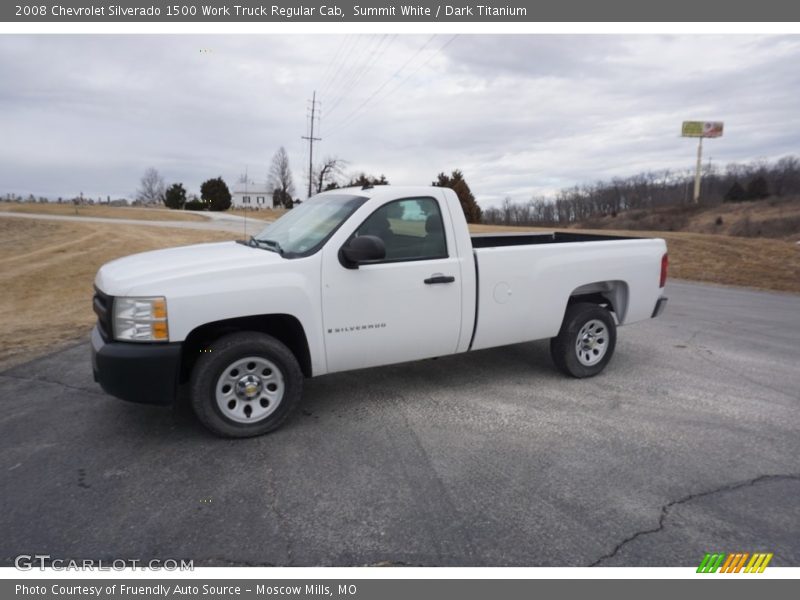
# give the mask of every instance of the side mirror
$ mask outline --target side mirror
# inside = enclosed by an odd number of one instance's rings
[[[353,269],[357,269],[359,264],[367,263],[381,260],[385,258],[386,254],[385,244],[381,238],[371,235],[365,235],[352,238],[340,249],[340,261],[346,268]]]

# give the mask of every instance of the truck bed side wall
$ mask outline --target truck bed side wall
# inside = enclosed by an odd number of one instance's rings
[[[479,279],[479,307],[476,331],[472,350],[552,337],[558,334],[570,296],[580,287],[598,282],[623,282],[628,292],[625,314],[617,315],[622,324],[648,319],[662,290],[659,286],[660,260],[666,249],[664,241],[657,239],[626,240],[479,248],[475,250]]]

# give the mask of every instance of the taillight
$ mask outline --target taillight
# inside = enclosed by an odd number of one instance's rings
[[[659,287],[662,288],[664,287],[666,282],[668,269],[668,254],[666,253],[662,256],[661,263],[660,280]]]

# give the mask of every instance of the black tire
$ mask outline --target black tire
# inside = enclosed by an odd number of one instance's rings
[[[223,336],[216,341],[203,353],[194,366],[190,380],[191,405],[197,417],[210,430],[221,437],[240,438],[256,436],[275,430],[283,424],[297,407],[302,395],[303,375],[296,357],[283,343],[268,335],[255,332],[241,332]],[[273,386],[280,394],[280,398],[267,398],[267,386]],[[230,401],[224,402],[224,395],[218,403],[217,396],[227,386]],[[240,381],[235,383],[231,376],[234,372],[238,375],[239,371],[243,373]],[[249,380],[240,385],[245,376],[260,380],[252,384]],[[252,417],[252,422],[236,421]],[[246,370],[253,364],[252,374]],[[236,367],[238,361],[242,361],[243,366]],[[259,416],[257,411],[265,412],[264,416]],[[269,371],[269,377],[261,376]],[[270,380],[278,383],[262,383]]]
[[[608,310],[598,305],[590,303],[576,303],[568,306],[559,334],[550,341],[551,356],[556,366],[567,375],[578,378],[592,377],[600,373],[612,358],[616,343],[616,327],[613,317]],[[578,336],[587,324],[590,328],[586,333],[592,335],[586,337],[586,341],[579,349]],[[603,323],[604,328],[596,324]]]

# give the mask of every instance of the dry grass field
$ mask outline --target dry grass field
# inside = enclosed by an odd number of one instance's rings
[[[0,298],[0,368],[8,367],[57,348],[80,338],[86,339],[90,326],[94,320],[91,303],[93,281],[97,269],[107,261],[136,252],[201,242],[234,239],[235,234],[221,232],[166,228],[152,228],[135,225],[11,219],[0,217],[0,289],[4,290]]]
[[[237,234],[221,232],[144,226],[140,225],[9,219],[0,217],[0,286],[3,290],[0,300],[0,370],[86,337],[94,318],[91,306],[92,284],[97,269],[104,263],[115,258],[142,251],[201,242],[235,239]],[[690,280],[800,293],[800,246],[786,240],[756,239],[692,233],[606,231],[601,233],[662,237],[667,240],[670,256],[670,276]],[[475,225],[469,228],[475,233],[496,232],[551,231],[544,229]]]
[[[632,210],[619,213],[616,217],[607,216],[588,219],[584,224],[585,228],[602,229],[677,231],[692,233],[704,233],[753,238],[768,238],[795,241],[800,240],[800,197],[784,197],[754,201],[708,205],[682,205]]]
[[[0,211],[18,213],[55,215],[62,216],[74,216],[163,221],[206,221],[207,217],[201,214],[188,211],[180,211],[163,208],[148,208],[98,205],[82,205],[77,207],[70,203],[20,203],[0,202]]]

